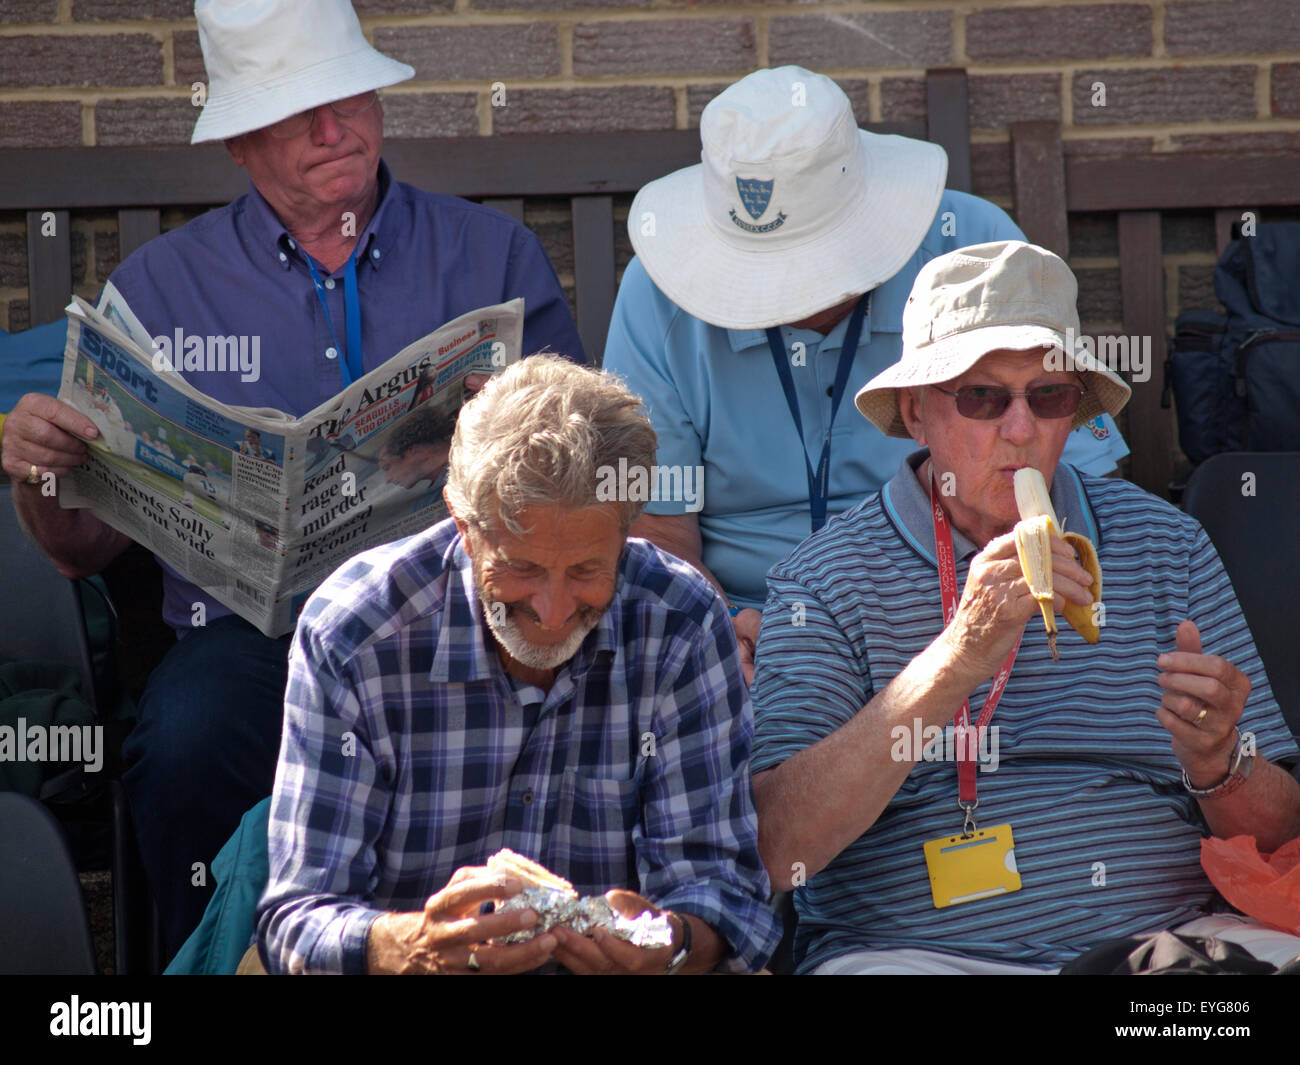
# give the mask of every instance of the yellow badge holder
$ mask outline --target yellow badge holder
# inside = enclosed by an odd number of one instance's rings
[[[923,844],[935,908],[943,908],[1020,890],[1021,880],[1016,865],[1012,829],[1009,823],[983,830],[975,829],[968,810],[967,823],[972,832],[933,840]]]

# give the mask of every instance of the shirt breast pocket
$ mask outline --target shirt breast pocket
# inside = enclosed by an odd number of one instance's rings
[[[628,867],[634,868],[632,841],[633,832],[640,820],[640,806],[637,779],[616,779],[591,777],[567,769],[562,777],[553,836],[559,843],[559,853],[566,853],[577,865],[607,869],[611,874]]]

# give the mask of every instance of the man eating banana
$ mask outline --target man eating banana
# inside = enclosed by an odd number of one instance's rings
[[[1253,835],[1265,852],[1300,834],[1300,785],[1274,762],[1297,756],[1223,567],[1197,522],[1128,482],[1083,476],[1059,460],[1069,431],[1090,417],[1122,409],[1130,388],[1109,369],[1074,363],[1065,338],[1079,334],[1074,276],[1055,254],[1017,241],[964,248],[931,261],[919,274],[904,313],[903,358],[857,393],[858,410],[889,435],[913,438],[920,447],[885,487],[815,535],[769,573],[753,694],[757,724],[752,765],[761,854],[776,889],[796,888],[798,972],[1051,972],[1103,940],[1166,929],[1203,933],[1213,890],[1199,863],[1201,836]],[[1281,957],[1300,954],[1300,938],[1275,933]],[[1001,757],[987,759],[989,729]]]

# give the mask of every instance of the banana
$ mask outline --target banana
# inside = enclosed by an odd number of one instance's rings
[[[1054,596],[1051,557],[1051,537],[1055,532],[1054,517],[1046,513],[1022,518],[1015,528],[1017,551],[1021,569],[1032,594],[1037,601],[1044,620],[1053,658],[1057,660],[1056,639],[1058,629],[1054,614]]]
[[[1093,577],[1090,589],[1094,604],[1101,601],[1102,573],[1095,545],[1080,533],[1066,532],[1059,528],[1042,473],[1027,466],[1015,472],[1014,489],[1021,520],[1015,527],[1018,556],[1022,572],[1043,615],[1053,659],[1057,659],[1056,636],[1058,631],[1053,608],[1054,597],[1051,558],[1051,536],[1059,536],[1073,548],[1081,565]],[[1092,606],[1081,606],[1067,601],[1064,612],[1067,623],[1089,643],[1098,643],[1100,636],[1098,620]]]

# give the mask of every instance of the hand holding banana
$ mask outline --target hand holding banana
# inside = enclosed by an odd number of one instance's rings
[[[1058,525],[1043,476],[1037,469],[1026,467],[1015,472],[1014,489],[1021,520],[1015,527],[1014,532],[1020,566],[1031,593],[1038,602],[1044,620],[1053,659],[1059,659],[1056,644],[1057,625],[1055,620],[1052,559],[1052,537],[1058,537],[1074,549],[1080,564],[1091,576],[1092,606],[1082,606],[1066,599],[1063,613],[1067,621],[1088,643],[1097,643],[1100,637],[1097,614],[1093,607],[1102,600],[1102,575],[1097,551],[1090,540],[1078,533],[1062,531]]]

